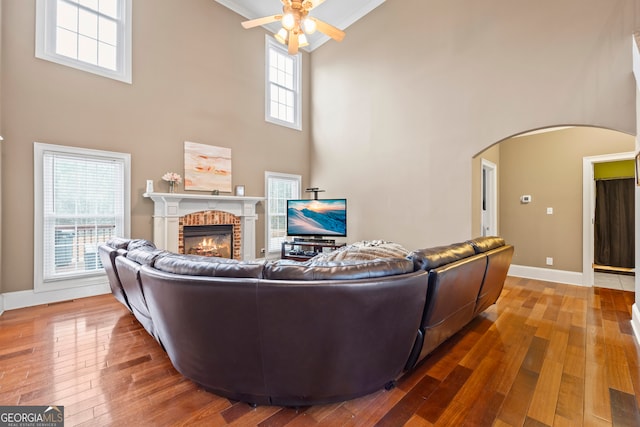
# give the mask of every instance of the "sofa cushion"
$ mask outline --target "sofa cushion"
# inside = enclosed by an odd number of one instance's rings
[[[441,266],[447,264],[475,255],[474,247],[469,243],[457,243],[445,246],[441,246],[417,250],[412,252],[409,257],[413,262],[416,270],[422,269],[428,271]]]
[[[322,253],[315,256],[313,260],[317,262],[323,261],[324,262],[355,260],[372,260],[382,258],[405,258],[409,255],[409,251],[400,245],[396,243],[378,240],[372,241],[363,241],[341,247],[334,251],[327,253]]]
[[[155,249],[156,247],[153,243],[147,240],[143,239],[132,239],[134,240],[130,240],[127,246],[127,251],[131,251],[135,249],[146,247],[148,248]]]
[[[483,253],[488,251],[505,245],[504,239],[496,236],[487,236],[485,237],[480,237],[467,241],[467,242],[473,246],[476,253]]]
[[[157,257],[153,263],[153,267],[161,271],[169,273],[185,275],[220,277],[245,278],[262,278],[263,274],[264,262],[247,262],[224,258],[190,255],[168,254],[166,255]]]
[[[113,237],[105,242],[106,245],[112,248],[117,249],[124,249],[126,250],[128,246],[131,241],[131,239],[117,237]]]
[[[171,253],[166,251],[148,246],[141,246],[126,253],[125,256],[129,259],[138,263],[142,265],[153,265],[154,261],[159,257],[171,254]]]
[[[391,276],[413,272],[413,262],[405,258],[379,258],[371,260],[358,260],[326,261],[314,258],[305,262],[300,262],[289,260],[280,260],[267,263],[264,272],[265,278],[276,280],[300,280],[304,281],[317,280],[350,280]]]

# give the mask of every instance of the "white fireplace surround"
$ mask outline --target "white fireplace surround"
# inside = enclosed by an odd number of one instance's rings
[[[150,198],[154,203],[153,226],[153,237],[154,243],[158,248],[177,253],[179,236],[179,220],[182,216],[198,212],[213,210],[228,212],[240,218],[240,224],[242,232],[241,250],[242,260],[250,260],[255,259],[256,249],[256,240],[255,223],[257,218],[256,205],[265,198],[254,197],[174,193],[153,193],[143,193],[143,197]]]

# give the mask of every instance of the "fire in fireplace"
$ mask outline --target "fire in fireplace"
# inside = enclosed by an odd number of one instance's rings
[[[184,226],[183,232],[184,242],[184,253],[197,255],[227,258],[233,258],[233,225],[226,225],[206,225]]]

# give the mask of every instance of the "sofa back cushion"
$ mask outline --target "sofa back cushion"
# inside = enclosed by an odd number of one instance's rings
[[[505,245],[504,239],[496,236],[487,236],[483,237],[479,237],[466,242],[472,245],[476,253],[484,253],[488,251],[492,250]]]
[[[141,246],[126,253],[125,257],[139,264],[144,265],[153,265],[154,261],[159,257],[171,254],[171,253],[166,251],[148,246]]]
[[[145,239],[132,239],[134,240],[130,240],[128,244],[126,250],[130,251],[141,248],[155,249],[156,247],[154,243]]]
[[[428,271],[453,262],[475,255],[474,247],[470,243],[464,242],[466,243],[457,243],[445,246],[441,246],[417,250],[412,252],[409,257],[413,262],[416,270],[420,269],[423,270]]]
[[[157,257],[153,263],[153,267],[164,272],[183,275],[219,277],[244,278],[262,278],[263,274],[264,262],[247,262],[224,258],[199,256],[195,255],[169,254]]]
[[[105,245],[114,249],[124,249],[126,250],[129,244],[132,240],[130,239],[117,237],[113,237],[107,241],[106,240]]]
[[[383,277],[409,273],[413,271],[413,262],[405,258],[380,258],[371,260],[326,261],[313,259],[305,262],[300,262],[289,260],[280,260],[267,263],[264,272],[265,278],[276,280],[301,280],[305,281],[316,280],[350,280]]]

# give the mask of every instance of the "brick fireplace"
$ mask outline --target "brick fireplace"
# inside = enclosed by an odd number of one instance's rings
[[[255,223],[257,218],[256,205],[265,199],[259,197],[255,197],[177,193],[144,193],[144,198],[150,198],[154,203],[153,226],[153,242],[159,248],[180,254],[180,245],[184,249],[184,225],[189,222],[220,222],[233,225],[233,258],[240,260],[251,260],[256,258],[256,236]],[[180,241],[182,233],[182,245]]]
[[[185,227],[189,230],[193,231],[203,236],[203,240],[207,239],[207,236],[221,235],[226,236],[226,225],[230,230],[230,239],[231,250],[228,257],[235,259],[241,259],[241,252],[242,230],[240,218],[228,212],[218,211],[213,210],[209,211],[198,212],[182,216],[179,220],[178,239],[178,247],[179,253],[189,253],[201,255],[207,255],[205,248],[201,249],[205,252],[194,251],[193,246],[190,251],[185,245]],[[211,229],[210,226],[217,226],[225,230],[218,232]],[[212,253],[211,256],[218,256],[227,257],[225,253]],[[202,233],[196,232],[200,229],[204,229]]]

